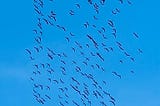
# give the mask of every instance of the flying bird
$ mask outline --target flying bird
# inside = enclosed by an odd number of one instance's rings
[[[113,71],[112,74],[113,74],[121,79],[121,74],[120,76],[117,72]]]

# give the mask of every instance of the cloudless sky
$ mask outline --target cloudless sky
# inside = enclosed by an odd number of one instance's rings
[[[111,90],[113,95],[115,95],[118,100],[117,106],[160,106],[160,53],[160,11],[159,13],[160,7],[159,8],[160,0],[133,0],[134,5],[129,8],[127,7],[122,10],[125,11],[121,13],[120,20],[122,20],[118,23],[124,26],[121,28],[130,28],[134,29],[138,32],[140,36],[140,40],[139,44],[143,51],[143,56],[139,57],[138,61],[136,65],[136,72],[134,76],[126,76],[124,80],[119,81],[115,80]],[[29,73],[32,68],[27,61],[24,49],[30,47],[32,47],[33,43],[32,24],[33,26],[34,13],[32,3],[32,1],[26,0],[25,1],[19,0],[8,0],[10,1],[1,0],[0,3],[0,106],[41,106],[33,98],[32,92],[32,88],[31,84],[28,79],[29,77]],[[59,36],[53,36],[53,39],[58,39]],[[125,23],[126,21],[130,23]]]

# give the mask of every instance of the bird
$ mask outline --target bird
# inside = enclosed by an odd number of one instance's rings
[[[64,83],[64,82],[60,77],[60,81],[63,85]]]
[[[123,63],[123,61],[121,60],[118,61],[121,63]]]
[[[30,50],[28,49],[24,49],[31,55],[32,54]]]
[[[112,74],[113,74],[120,78],[121,80],[121,74],[120,76],[117,72],[113,71]]]
[[[60,83],[55,79],[52,81],[55,82],[56,84]]]
[[[66,106],[61,102],[58,103],[62,106]]]
[[[131,55],[126,52],[123,53],[127,56],[129,56]]]
[[[62,60],[60,61],[64,64],[66,64],[66,62]]]
[[[39,68],[38,64],[34,64],[33,66],[37,69],[39,69]]]
[[[83,61],[83,63],[87,66],[88,65],[87,62]]]
[[[47,55],[49,58],[49,59],[53,60],[53,56],[51,54],[47,53]]]
[[[123,4],[123,0],[119,0],[120,3]]]
[[[51,55],[56,55],[56,53],[54,51],[47,47],[47,50],[53,54]]]
[[[139,53],[143,53],[144,52],[140,49],[138,49]]]
[[[135,62],[135,58],[131,57],[129,58],[134,62]]]
[[[122,46],[122,44],[120,42],[116,41],[116,42],[118,46]]]
[[[112,20],[108,20],[108,25],[112,27],[114,27],[114,24]]]
[[[39,44],[41,44],[42,39],[40,38],[42,37],[37,36],[36,38],[35,36],[35,41]]]
[[[33,31],[36,35],[38,32],[35,28]]]
[[[89,44],[86,44],[87,48],[89,48]]]
[[[49,23],[47,19],[43,18],[44,22],[48,25]]]
[[[133,3],[129,0],[127,0],[127,3],[131,5]]]
[[[77,105],[75,106],[80,106],[78,103],[73,100],[72,99],[73,104]]]
[[[108,52],[109,52],[109,49],[107,48],[103,48]]]
[[[113,101],[108,101],[110,102],[115,106],[115,102]]]
[[[74,15],[74,11],[72,10],[70,10],[69,14],[72,15]]]
[[[81,84],[73,77],[70,78],[79,85]]]
[[[105,1],[106,0],[102,0],[100,1],[103,6],[105,2]]]
[[[105,102],[101,101],[99,102],[103,105],[101,106],[107,106],[107,104]]]
[[[99,58],[103,61],[104,61],[104,58],[99,54],[101,53],[96,52],[98,53],[96,53]]]
[[[92,0],[88,0],[89,3],[92,4]]]
[[[51,99],[51,97],[47,95],[44,95],[49,99]]]
[[[75,36],[71,31],[70,34],[71,36]]]
[[[135,32],[133,32],[133,35],[137,38],[139,38],[138,34]]]
[[[116,14],[120,13],[120,11],[117,7],[116,9],[112,10],[112,14],[116,15]]]
[[[73,52],[75,52],[76,51],[74,47],[72,47]]]
[[[31,81],[35,81],[34,80],[31,76],[30,79]]]
[[[40,51],[38,47],[34,47],[34,49],[37,51],[35,52],[40,52]]]
[[[74,4],[79,8],[80,8],[80,4]]]

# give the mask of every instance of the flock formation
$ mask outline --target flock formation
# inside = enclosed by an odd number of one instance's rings
[[[107,75],[110,75],[119,80],[123,78],[122,70],[117,70],[115,69],[121,65],[134,64],[136,61],[133,51],[137,54],[142,54],[143,52],[140,48],[136,47],[136,50],[129,51],[126,47],[124,42],[120,42],[120,31],[118,30],[116,21],[121,13],[121,8],[128,6],[128,8],[134,4],[128,0],[85,0],[81,1],[77,0],[67,0],[63,1],[59,0],[34,0],[33,5],[35,14],[33,31],[34,37],[33,35],[34,46],[31,48],[26,48],[25,50],[28,58],[33,67],[31,74],[30,80],[33,86],[33,95],[36,101],[42,105],[49,104],[55,106],[115,106],[117,103],[116,98],[109,92],[108,87]],[[129,33],[130,38],[138,42],[139,38],[138,32],[134,32]],[[129,69],[131,74],[135,74],[135,71]],[[111,5],[113,1],[115,4]]]

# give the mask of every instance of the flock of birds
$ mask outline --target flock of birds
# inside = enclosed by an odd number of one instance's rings
[[[33,29],[34,37],[34,44],[33,48],[27,48],[25,49],[30,62],[33,66],[33,70],[31,75],[30,80],[33,86],[33,95],[35,99],[38,103],[43,104],[49,103],[55,106],[116,106],[116,99],[112,95],[107,89],[108,85],[107,78],[101,76],[106,76],[106,74],[110,74],[119,79],[123,78],[123,77],[120,71],[115,71],[114,67],[117,67],[116,64],[120,64],[120,65],[132,62],[136,62],[135,57],[130,53],[128,51],[123,43],[119,41],[118,31],[114,17],[117,17],[121,13],[121,9],[117,6],[121,5],[122,9],[124,5],[132,6],[132,2],[128,0],[115,0],[117,7],[108,12],[105,17],[106,9],[108,5],[106,0],[85,0],[81,2],[77,0],[70,0],[71,3],[67,3],[67,1],[49,0],[34,0],[33,4],[36,17],[35,22],[35,28]],[[112,60],[107,59],[115,56],[117,62],[114,66],[112,72],[107,67],[108,63],[112,64]],[[133,39],[138,40],[139,36],[136,31],[130,34]],[[63,41],[59,44],[53,39],[63,37]],[[144,52],[139,48],[136,49],[137,53],[140,54]],[[131,70],[130,73],[134,74],[134,70]],[[120,54],[121,59],[117,58]]]

